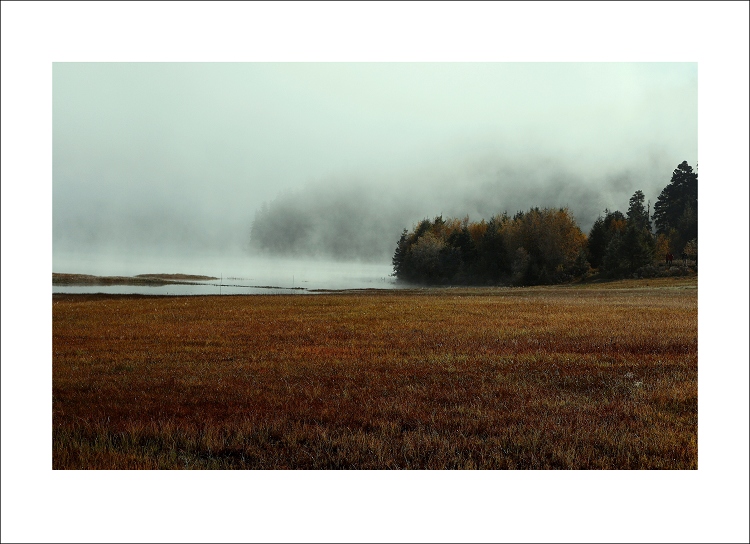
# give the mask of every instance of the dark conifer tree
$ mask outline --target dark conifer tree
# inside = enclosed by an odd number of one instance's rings
[[[678,243],[683,246],[690,240],[697,238],[698,232],[698,175],[685,160],[674,170],[671,181],[662,191],[655,204],[653,217],[657,234],[669,235],[671,229],[675,229],[679,235]]]
[[[644,193],[638,189],[630,199],[627,217],[628,223],[642,229],[645,229],[651,232],[651,224],[645,204],[644,205],[645,199]]]
[[[611,238],[607,246],[602,262],[602,271],[608,276],[620,276],[630,274],[647,265],[652,263],[655,245],[655,241],[651,232],[648,214],[644,205],[644,194],[639,190],[634,193],[630,200],[625,229],[620,228]],[[621,221],[613,220],[612,224],[622,225]]]
[[[408,247],[408,232],[405,228],[402,233],[393,256],[392,261],[395,276],[399,277],[399,276],[403,277],[405,275],[404,264]]]
[[[590,232],[587,243],[590,264],[594,268],[599,268],[602,264],[609,244],[616,233],[624,230],[627,222],[625,216],[619,211],[610,211],[606,208],[604,218],[600,217],[595,222]]]
[[[587,248],[589,257],[589,261],[592,268],[597,268],[601,265],[604,254],[609,241],[609,237],[604,224],[604,220],[600,215],[593,225],[589,233],[587,241]]]

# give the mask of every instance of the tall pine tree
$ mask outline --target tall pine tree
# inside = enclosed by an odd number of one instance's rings
[[[657,234],[668,236],[673,228],[678,234],[677,244],[683,246],[689,241],[698,237],[698,175],[685,160],[674,170],[671,181],[662,191],[655,204],[653,217]]]
[[[639,228],[651,231],[651,223],[644,203],[645,199],[644,193],[638,189],[630,199],[629,204],[629,208],[627,214],[628,223],[633,225]]]
[[[654,255],[655,243],[651,230],[648,213],[644,205],[644,193],[638,189],[630,199],[625,228],[617,231],[613,234],[607,246],[603,256],[601,269],[606,275],[615,276],[628,275],[651,263]]]

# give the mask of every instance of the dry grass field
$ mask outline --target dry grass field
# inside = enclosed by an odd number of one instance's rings
[[[479,288],[346,292],[316,295],[194,296],[53,295],[53,432],[52,467],[58,469],[692,469],[698,468],[697,279],[693,277],[540,288]]]

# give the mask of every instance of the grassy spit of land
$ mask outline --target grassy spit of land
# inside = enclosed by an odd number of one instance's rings
[[[143,274],[135,276],[99,276],[83,274],[52,273],[52,285],[144,285],[157,286],[173,284],[183,284],[187,282],[210,280],[218,280],[219,278],[207,276],[180,274]]]
[[[405,468],[452,468],[697,469],[697,278],[666,278],[575,287],[492,289],[441,289],[347,293],[304,296],[285,295],[168,297],[120,295],[53,295],[53,468],[61,469],[255,468],[358,469]]]

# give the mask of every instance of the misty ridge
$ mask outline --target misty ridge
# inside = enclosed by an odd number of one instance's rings
[[[615,174],[603,174],[599,177],[571,173],[549,161],[535,167],[497,166],[476,166],[471,170],[458,171],[451,174],[424,174],[417,179],[413,174],[391,182],[356,180],[321,180],[296,190],[283,192],[269,202],[264,202],[254,215],[248,245],[249,251],[266,255],[310,257],[371,262],[390,261],[403,228],[412,228],[421,220],[435,216],[469,218],[477,221],[504,213],[513,214],[533,207],[568,208],[581,229],[586,233],[606,208],[615,209],[626,204],[630,195],[641,184],[649,195],[656,195],[669,178],[669,170],[654,184],[642,183],[646,176],[641,172],[625,170]]]

